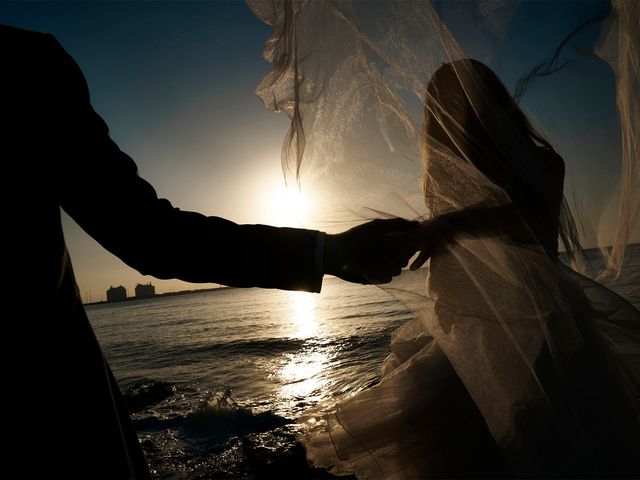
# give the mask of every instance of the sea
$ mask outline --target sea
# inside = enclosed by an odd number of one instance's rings
[[[389,292],[377,286],[354,285],[331,278],[326,280],[321,294],[263,289],[239,289],[223,288],[205,292],[86,306],[86,310],[104,353],[123,392],[153,477],[163,479],[233,478],[238,479],[275,478],[332,478],[326,472],[308,467],[298,436],[296,417],[320,402],[368,388],[379,380],[380,366],[388,354],[391,332],[414,317],[408,308]],[[627,248],[622,275],[608,286],[640,309],[640,243]],[[591,260],[597,264],[598,256],[594,253]]]

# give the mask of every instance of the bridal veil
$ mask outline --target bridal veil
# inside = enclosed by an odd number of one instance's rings
[[[258,95],[273,112],[285,112],[292,120],[282,148],[283,171],[291,188],[300,188],[314,200],[309,226],[335,232],[370,218],[393,216],[427,221],[460,211],[515,211],[508,222],[496,221],[489,234],[458,236],[423,268],[405,272],[385,288],[415,313],[415,319],[394,332],[389,356],[374,387],[320,406],[303,417],[309,459],[338,473],[355,473],[362,478],[418,478],[469,474],[488,458],[504,459],[505,469],[484,465],[489,473],[522,476],[589,476],[638,474],[637,453],[640,449],[640,313],[614,290],[624,271],[625,250],[640,239],[640,2],[615,0],[611,2],[413,1],[247,1],[256,16],[273,26],[273,36],[265,43],[264,56],[274,66],[257,88]],[[556,212],[562,262],[555,261],[521,205],[535,204],[531,211],[547,211],[557,173],[539,152],[551,148],[564,159],[564,196]],[[477,66],[485,65],[498,75],[540,136],[522,136]],[[446,101],[429,84],[445,71],[457,88]],[[477,132],[493,147],[481,152],[455,144],[478,145]],[[499,174],[490,174],[470,158],[475,155],[488,160]],[[474,114],[460,115],[455,102],[468,104]]]

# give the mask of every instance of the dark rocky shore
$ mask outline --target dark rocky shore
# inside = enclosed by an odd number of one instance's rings
[[[304,448],[298,440],[296,424],[289,419],[266,412],[256,414],[235,406],[226,412],[211,408],[211,399],[204,403],[201,411],[197,408],[187,417],[181,416],[164,420],[146,417],[141,412],[176,395],[176,386],[163,382],[133,384],[124,394],[130,413],[134,414],[134,425],[138,431],[160,431],[155,435],[143,435],[141,439],[142,447],[149,463],[153,478],[178,480],[221,479],[253,480],[264,479],[356,479],[351,476],[337,477],[323,470],[310,467],[307,461]],[[212,400],[216,404],[227,398],[223,395]],[[184,448],[184,437],[188,438],[189,448]]]

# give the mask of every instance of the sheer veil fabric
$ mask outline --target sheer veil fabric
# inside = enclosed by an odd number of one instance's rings
[[[634,306],[606,287],[620,274],[627,245],[639,240],[640,188],[640,2],[625,1],[576,3],[488,1],[468,2],[370,2],[298,1],[268,2],[248,0],[253,13],[273,27],[273,35],[264,46],[264,57],[274,65],[256,91],[268,108],[291,116],[291,127],[283,143],[283,167],[288,183],[314,197],[313,226],[331,231],[377,216],[396,216],[421,220],[431,259],[424,268],[405,272],[385,288],[416,315],[393,334],[389,353],[377,385],[314,408],[301,418],[309,460],[338,474],[355,473],[361,478],[640,476],[640,314]]]

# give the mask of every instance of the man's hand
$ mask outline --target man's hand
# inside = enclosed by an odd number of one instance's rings
[[[417,234],[420,223],[397,218],[386,220],[374,220],[358,226],[339,234],[325,236],[324,273],[334,275],[344,280],[355,283],[368,284],[380,284],[390,282],[393,276],[399,275],[402,268],[406,266],[409,260],[418,249]]]

